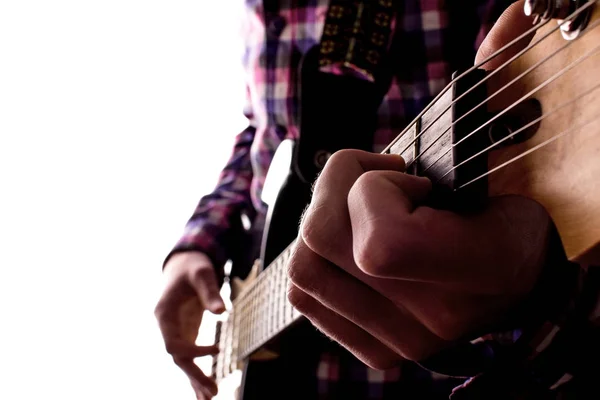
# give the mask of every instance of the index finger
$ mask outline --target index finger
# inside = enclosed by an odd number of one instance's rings
[[[186,374],[190,380],[192,386],[196,392],[200,391],[203,396],[210,399],[218,393],[218,388],[214,380],[206,376],[198,366],[194,363],[192,359],[174,357],[174,361]]]
[[[353,264],[351,252],[347,252],[352,241],[347,201],[349,191],[359,177],[369,170],[403,170],[405,166],[404,160],[400,156],[376,154],[358,150],[342,150],[337,152],[330,158],[315,185],[314,193],[310,204],[301,222],[300,234],[308,247],[317,254],[337,265]]]

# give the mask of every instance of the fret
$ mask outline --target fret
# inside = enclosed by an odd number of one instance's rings
[[[250,347],[252,347],[254,343],[255,339],[255,324],[256,302],[256,286],[254,286],[253,285],[251,294],[250,311],[250,338],[249,343]]]
[[[285,268],[283,268],[284,264],[281,258],[278,265],[277,264],[278,270],[277,272],[279,276],[278,299],[278,307],[280,311],[279,316],[279,325],[282,329],[285,325],[285,300],[282,294],[285,289]]]
[[[410,126],[410,128],[398,137],[397,140],[390,148],[386,153],[391,154],[396,154],[402,156],[407,165],[413,161],[414,159],[413,147],[411,143],[416,136],[418,127],[416,123],[415,123]]]
[[[227,370],[229,373],[233,372],[232,352],[233,342],[233,326],[232,315],[230,314],[228,319],[227,322],[227,336],[228,340],[227,343],[226,364]]]
[[[219,349],[219,352],[216,358],[215,375],[218,380],[221,380],[225,375],[223,368],[224,362],[224,357],[225,341],[226,339],[224,326],[225,322],[219,322],[217,328],[220,332],[219,333],[219,341],[218,345]]]
[[[277,262],[275,262],[270,268],[274,269],[273,270],[273,280],[274,288],[272,294],[272,300],[274,308],[274,314],[273,312],[272,322],[274,330],[278,331],[280,329],[279,322],[279,315],[280,313],[278,295],[279,287],[280,281],[279,283],[279,278]]]
[[[239,363],[240,359],[239,354],[240,326],[239,325],[240,321],[239,312],[235,312],[233,309],[233,348],[232,350],[234,363],[236,368],[239,367]]]
[[[259,274],[255,282],[243,290],[233,302],[234,310],[225,333],[229,339],[223,343],[224,357],[223,361],[228,369],[236,367],[241,360],[249,355],[300,316],[299,312],[293,308],[287,299],[287,287],[288,283],[287,270],[287,263],[291,255],[293,243],[281,253],[266,270]]]
[[[287,271],[287,264],[289,260],[290,256],[290,249],[288,248],[284,253],[282,265],[282,269],[283,281],[284,283],[282,289],[282,294],[284,314],[284,322],[286,326],[291,322],[291,308],[292,308],[290,303],[287,299],[287,290],[289,282]]]
[[[227,375],[227,373],[225,369],[226,365],[227,338],[227,320],[224,320],[222,327],[222,339],[220,342],[220,351],[219,355],[220,359],[220,363],[219,374],[223,377]]]
[[[452,147],[453,135],[452,125],[453,121],[453,107],[447,107],[451,104],[454,95],[452,90],[447,90],[433,106],[423,114],[420,120],[423,128],[430,127],[421,134],[419,150],[422,154],[418,160],[422,170],[431,166],[426,175],[442,176],[441,171],[447,171],[453,164],[452,152],[447,152],[448,149]],[[445,108],[449,108],[446,111],[442,112]],[[433,172],[439,170],[440,172]]]
[[[274,311],[273,297],[274,283],[272,278],[273,276],[272,268],[268,268],[265,273],[268,274],[267,283],[268,283],[267,294],[267,304],[268,302],[266,319],[267,327],[267,331],[269,336],[273,335],[275,330],[273,324],[273,317]]]
[[[257,285],[256,300],[256,310],[255,319],[256,333],[256,337],[255,344],[261,341],[262,337],[262,326],[261,322],[262,318],[262,285]]]

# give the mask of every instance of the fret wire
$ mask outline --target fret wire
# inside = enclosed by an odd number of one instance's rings
[[[280,320],[280,325],[282,329],[285,325],[285,303],[283,302],[283,298],[282,293],[284,289],[285,285],[285,278],[284,273],[283,262],[281,262],[279,268],[278,272],[280,279],[280,284],[278,296],[279,298]]]
[[[239,353],[239,343],[240,339],[239,334],[239,312],[235,312],[235,310],[232,310],[233,314],[234,327],[233,332],[233,350],[234,362],[237,369],[239,361],[240,360]]]
[[[256,341],[257,343],[261,341],[262,337],[262,301],[263,291],[262,282],[264,282],[265,281],[261,281],[257,286],[257,302],[256,309],[257,307],[256,316],[257,335],[257,339]]]
[[[459,100],[503,69],[514,60],[536,45],[544,40],[551,34],[558,30],[562,26],[599,1],[597,0],[590,0],[558,24],[547,33],[520,51],[505,62],[468,90],[450,103],[436,118],[422,130],[423,134]],[[542,21],[538,24],[494,53],[489,57],[479,63],[461,74],[450,82],[410,124],[382,151],[382,154],[389,152],[394,145],[413,127],[421,118],[457,81],[468,73],[482,65],[503,52],[511,46],[519,41],[524,37],[534,32],[550,21],[550,19]],[[418,159],[413,159],[407,167],[409,167]],[[407,147],[397,154],[402,154],[409,148]],[[422,135],[420,133],[413,141],[417,139]],[[406,146],[412,146],[412,141]],[[589,31],[589,27],[583,33]]]
[[[414,163],[422,156],[430,151],[434,144],[438,142],[450,129],[477,109],[482,106],[515,83],[526,75],[536,70],[541,65],[577,41],[575,40],[568,41],[562,46],[557,49],[531,66],[502,87],[462,115],[455,121],[454,121],[439,135],[415,158],[411,162],[407,164],[407,168]],[[464,137],[460,140],[452,145],[449,150],[443,153],[428,166],[422,173],[424,173],[428,170],[444,157],[450,150],[477,132],[488,124],[494,121],[519,104],[527,95],[517,101],[490,120]],[[598,25],[600,21],[597,21],[587,27],[580,36],[581,37],[589,32]],[[453,104],[460,99],[463,95],[461,95],[450,104]],[[544,87],[539,87],[536,89],[541,89]],[[445,174],[451,172],[451,170]]]
[[[240,361],[257,347],[271,338],[277,332],[287,325],[294,317],[294,309],[288,305],[287,298],[287,271],[285,267],[296,241],[293,241],[265,270],[258,274],[257,279],[242,291],[233,302],[233,312],[235,316],[236,332],[232,335],[235,339],[234,350],[231,357],[234,363]]]
[[[287,296],[287,289],[289,285],[289,278],[287,272],[287,268],[282,268],[285,271],[283,271],[285,278],[286,285],[285,286],[283,292],[284,301],[286,305],[287,314],[289,318],[289,319],[286,324],[287,325],[288,325],[292,322],[293,318],[293,308],[290,302],[288,301]],[[289,249],[286,253],[286,257],[285,264],[286,267],[288,262],[291,257],[291,249]]]
[[[256,285],[254,285],[252,289],[251,311],[251,324],[250,333],[251,331],[250,341],[250,345],[253,346],[255,339],[256,335],[255,330],[255,325],[256,303]]]
[[[533,33],[551,20],[549,19],[542,21],[494,53],[489,57],[467,70],[451,81],[407,127],[381,152],[387,153],[399,139],[428,111],[432,108],[432,107],[458,80],[503,52],[530,34]],[[543,36],[531,43],[513,56],[464,93],[456,99],[436,118],[422,130],[423,134],[451,107],[459,100],[503,69],[514,60],[539,43],[544,40],[551,34],[560,29],[560,27],[567,23],[599,0],[591,0],[582,6],[574,12]],[[407,147],[400,152],[401,155],[409,148]],[[414,139],[418,139],[421,135],[419,135]],[[408,146],[412,145],[411,141]]]
[[[281,293],[280,294],[281,298],[283,314],[283,326],[287,326],[288,322],[288,303],[286,294],[287,290],[288,281],[286,268],[284,268],[287,262],[288,257],[287,256],[287,250],[286,250],[282,259],[282,265],[281,269],[282,281]]]
[[[281,312],[279,300],[279,289],[281,284],[278,263],[273,266],[274,270],[275,290],[273,294],[274,296],[275,307],[276,311],[274,317],[274,322],[276,330],[280,329],[279,319]]]
[[[448,153],[453,148],[485,127],[515,107],[540,90],[548,86],[563,75],[589,58],[599,53],[600,51],[600,44],[586,54],[578,58],[570,64],[566,66],[562,69],[528,92],[508,107],[474,130],[464,137],[459,141],[451,146],[444,154]],[[441,179],[459,166],[452,167],[442,175]],[[497,145],[497,142],[492,145],[487,147],[485,150],[489,150]],[[592,26],[595,27],[600,25],[600,19]],[[460,165],[465,165],[467,161],[463,161]],[[472,157],[468,160],[471,161],[476,157]],[[565,105],[570,102],[566,102],[561,105]],[[591,25],[588,29],[592,29]],[[547,117],[547,114],[542,115]],[[514,132],[513,134],[510,136],[514,136]]]
[[[268,289],[268,300],[267,317],[266,315],[267,321],[267,327],[268,335],[271,336],[274,332],[272,321],[272,317],[274,309],[272,302],[272,295],[274,288],[272,277],[273,273],[271,268],[268,268],[266,272],[269,274],[269,278],[267,281],[269,286]]]
[[[402,132],[384,149],[382,153],[387,152],[398,140],[405,132],[409,131],[414,124],[428,111],[429,111],[436,102],[444,96],[449,89],[460,80],[473,71],[498,56],[517,43],[537,30],[550,21],[551,20],[544,20],[534,26],[493,53],[489,56],[450,81],[448,85],[424,108]],[[407,148],[402,151],[402,153],[407,150]],[[410,142],[408,146],[413,145]],[[595,1],[597,0],[590,0]]]
[[[228,358],[229,356],[228,364],[228,368],[229,372],[233,372],[233,314],[229,314],[228,323],[229,327],[228,332],[229,343],[228,350]]]
[[[270,274],[268,269],[262,273],[266,276],[263,282],[263,313],[261,317],[263,328],[263,343],[267,337],[268,338],[270,333],[268,324],[269,308],[269,300],[268,295],[270,288],[270,283],[269,278]]]
[[[223,372],[226,376],[227,372],[227,358],[228,338],[227,332],[228,330],[228,322],[229,321],[225,320],[223,328],[224,339],[223,360]]]

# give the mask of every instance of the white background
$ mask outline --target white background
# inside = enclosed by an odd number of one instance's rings
[[[234,135],[246,126],[242,111],[241,41],[238,36],[242,0],[185,0],[167,1],[145,0],[8,0],[0,3],[0,399],[194,399],[186,379],[166,354],[152,313],[162,285],[161,267],[164,256],[173,245],[201,195],[211,190],[230,150]]]

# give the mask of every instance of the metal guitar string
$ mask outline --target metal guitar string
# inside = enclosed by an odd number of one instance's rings
[[[450,148],[444,152],[431,164],[423,170],[423,173],[438,162],[443,157],[455,147],[499,118],[537,92],[550,84],[570,70],[597,53],[600,49],[600,45],[598,45],[589,52],[579,58],[550,77],[514,102],[508,107],[487,121],[458,141],[450,146]],[[442,179],[444,177],[458,166],[458,165],[443,173]],[[590,26],[590,29],[600,25],[600,20]],[[561,52],[562,49],[556,50]],[[424,150],[420,155],[424,154]],[[557,52],[551,54],[553,55]]]
[[[546,19],[537,24],[490,55],[452,80],[424,109],[382,152],[383,154],[387,151],[414,125],[452,86],[462,78],[476,69],[503,53],[508,49],[549,22],[551,19]],[[492,76],[500,71],[517,58],[558,30],[564,25],[598,1],[599,0],[591,0],[562,21],[562,22],[545,34],[531,43],[489,74],[483,79],[457,98],[421,131],[400,153],[402,153],[409,149],[420,137],[423,134],[454,104]]]
[[[533,152],[564,136],[569,133],[577,130],[583,128],[588,125],[599,120],[600,120],[600,114],[594,118],[586,122],[576,126],[570,127],[558,134],[548,139],[507,161],[499,165],[487,172],[460,186],[457,190],[459,190],[494,172],[523,157],[528,154]]]
[[[423,155],[429,150],[447,133],[450,128],[501,92],[545,62],[576,41],[568,41],[568,42],[554,52],[542,59],[499,89],[460,117],[449,126],[440,134],[423,150],[418,154],[407,164],[406,169],[411,166]],[[479,82],[456,99],[445,109],[427,127],[431,126],[437,120],[453,105],[473,89],[488,79],[516,59],[539,43],[544,40],[564,24],[568,20],[564,20],[563,22],[542,36],[537,41],[533,42],[506,62],[492,72]],[[427,130],[425,129],[420,133],[399,153],[401,154],[410,148],[410,146]],[[447,152],[445,152],[439,157],[422,172],[424,172],[437,163]],[[598,24],[596,22],[588,27],[579,37],[583,36]],[[596,0],[592,0],[588,5],[598,2]],[[570,17],[576,16],[575,14],[571,14]],[[467,138],[465,136],[461,141]],[[500,115],[495,116],[500,118]]]
[[[467,112],[462,115],[454,121],[424,149],[411,160],[406,166],[407,170],[411,166],[434,145],[453,127],[477,109],[498,95],[520,79],[536,69],[542,64],[549,60],[577,41],[566,41],[565,44],[552,53],[541,59],[507,83]],[[427,171],[432,166],[436,164],[448,152],[445,152],[426,168],[423,172]],[[590,25],[590,29],[598,25],[598,21],[594,24]],[[589,31],[587,30],[580,35],[582,36]],[[456,144],[460,143],[464,139],[460,139]],[[455,100],[457,101],[462,97],[460,96]],[[486,78],[493,75],[489,74]],[[435,120],[439,119],[440,115]],[[491,119],[488,123],[493,121]],[[510,105],[515,106],[516,104]]]
[[[390,144],[381,152],[384,153],[392,147],[411,127],[415,125],[420,118],[428,111],[432,108],[433,104],[435,104],[450,88],[454,84],[464,77],[469,73],[478,68],[482,65],[490,61],[527,36],[535,32],[539,28],[549,22],[549,20],[544,20],[531,28],[527,31],[487,57],[455,78],[451,80],[447,86],[437,95],[433,99],[413,120],[396,138],[392,140]],[[443,113],[436,118],[442,117]],[[425,129],[429,127],[428,125]]]
[[[493,148],[504,141],[509,139],[558,111],[588,95],[600,88],[600,82],[578,96],[557,106],[539,117],[531,121],[517,130],[470,157],[448,170],[444,175],[439,178],[437,182],[444,178],[447,174],[465,164],[469,162],[473,159]],[[600,49],[599,45],[594,54],[598,53]]]
[[[534,32],[539,28],[551,20],[544,20],[534,26],[527,31],[487,57],[483,60],[458,76],[452,80],[416,118],[408,126],[400,135],[387,146],[383,153],[393,146],[408,129],[414,125],[418,119],[422,117],[426,112],[430,110],[433,105],[438,100],[448,91],[450,87],[464,77],[469,73],[493,59],[526,37]],[[483,80],[479,82],[457,98],[419,133],[402,153],[405,151],[447,111],[454,104],[492,76],[504,68],[511,62],[543,40],[552,33],[559,29],[561,25],[559,25],[533,43],[532,43],[522,50],[506,62],[486,76]],[[516,160],[534,151],[555,140],[578,127],[572,127],[558,135],[549,139],[533,148],[508,161],[503,164],[472,180],[461,186],[460,189],[507,165]],[[233,301],[234,308],[231,313],[243,303],[247,303],[248,297],[251,290],[244,290],[237,299]],[[598,0],[592,0],[583,6],[564,20],[562,24],[566,23]],[[265,279],[267,274],[262,273],[257,277],[257,281],[251,287],[257,287],[260,282]],[[567,105],[570,101],[541,116],[539,119],[543,119],[550,114]],[[580,98],[598,88],[599,84],[590,90],[577,98]],[[512,82],[500,89],[489,98],[491,98],[514,82]],[[463,164],[480,154],[478,154],[458,165]],[[584,126],[599,118],[596,118],[582,125]],[[279,256],[272,264],[276,264],[281,256]],[[517,134],[521,130],[526,128],[522,128],[510,136]],[[235,320],[229,320],[238,326],[235,322],[242,322]],[[481,105],[481,103],[473,109],[469,111],[469,113]],[[417,156],[419,157],[426,152],[424,151]],[[267,270],[275,270],[276,268],[267,268]],[[282,256],[293,243],[282,253]],[[234,360],[229,360],[228,365]],[[237,359],[239,355],[232,357]],[[272,266],[277,267],[277,265]]]
[[[501,113],[497,115],[470,133],[462,139],[453,145],[433,163],[438,161],[442,156],[448,153],[451,149],[459,144],[464,140],[473,135],[492,122],[504,113],[522,102],[538,91],[547,86],[567,72],[591,57],[600,53],[600,45],[597,45],[585,54],[580,57],[534,88],[515,102]],[[475,158],[496,146],[501,142],[514,136],[536,122],[545,118],[551,114],[579,99],[589,94],[599,87],[595,85],[578,96],[568,101],[561,104],[550,111],[543,114],[535,120],[527,124],[504,138],[458,164],[452,167],[439,178],[438,182],[455,169],[466,164]],[[590,29],[600,25],[600,20],[590,26]]]

